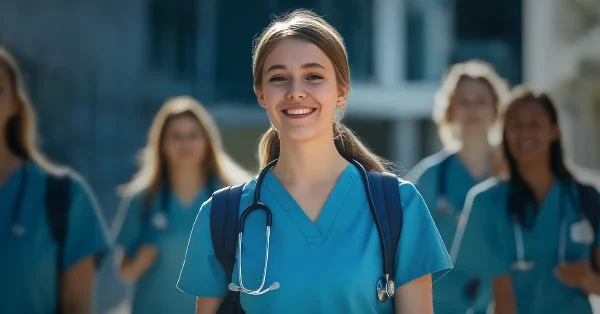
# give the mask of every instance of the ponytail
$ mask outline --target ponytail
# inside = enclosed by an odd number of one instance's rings
[[[333,121],[334,142],[338,152],[346,159],[353,159],[360,163],[367,171],[371,171],[388,172],[392,170],[389,163],[369,150],[354,133],[354,132],[341,123]],[[262,137],[259,144],[259,148],[258,157],[261,169],[269,163],[279,157],[280,143],[278,131],[272,126]]]

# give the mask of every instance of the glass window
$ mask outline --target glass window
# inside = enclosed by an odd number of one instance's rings
[[[196,57],[197,53],[196,48],[197,35],[199,30],[197,20],[198,9],[196,0],[181,0],[177,1],[163,0],[151,0],[149,8],[149,36],[150,62],[151,68],[170,75],[180,79],[186,79],[190,80],[194,78],[196,71],[197,62]]]
[[[266,0],[268,1],[235,2],[235,10],[224,1],[218,1],[217,18],[217,50],[215,64],[216,96],[217,100],[254,105],[256,102],[252,86],[251,58],[253,41],[268,24],[274,15],[280,15],[298,8],[312,9],[337,28],[345,40],[349,55],[349,60],[353,81],[368,80],[372,75],[373,70],[372,53],[372,0]]]

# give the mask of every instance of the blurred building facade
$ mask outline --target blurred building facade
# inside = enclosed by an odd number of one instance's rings
[[[0,41],[15,53],[23,66],[38,114],[43,136],[43,147],[53,159],[71,164],[90,179],[109,218],[116,209],[115,185],[125,182],[135,170],[135,154],[144,143],[152,117],[166,97],[188,93],[202,101],[215,116],[223,131],[227,149],[245,166],[255,169],[255,148],[259,137],[268,127],[267,117],[257,104],[252,89],[251,56],[253,40],[268,23],[271,17],[299,7],[312,8],[337,27],[345,39],[349,54],[353,87],[345,120],[376,152],[408,169],[420,159],[440,148],[436,131],[430,120],[433,97],[445,68],[454,62],[474,58],[489,60],[513,83],[521,82],[522,64],[521,0],[486,2],[471,0],[273,0],[266,1],[161,0],[41,2],[30,0],[5,0],[0,3]]]

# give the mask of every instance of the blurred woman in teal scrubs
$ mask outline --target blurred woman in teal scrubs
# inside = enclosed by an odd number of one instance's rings
[[[359,168],[347,159],[354,159],[368,171],[387,171],[386,164],[381,158],[369,151],[353,133],[338,121],[345,109],[350,87],[348,60],[342,38],[332,26],[312,11],[299,10],[274,20],[256,42],[253,58],[254,89],[259,103],[266,111],[272,126],[264,135],[259,145],[260,168],[277,161],[265,174],[259,200],[272,210],[272,223],[269,244],[265,248],[265,213],[248,215],[244,225],[243,244],[238,261],[231,274],[226,273],[217,260],[211,239],[210,216],[212,199],[205,202],[196,219],[178,284],[180,290],[197,297],[197,313],[216,313],[228,291],[229,274],[237,285],[242,281],[237,270],[242,268],[244,285],[252,290],[262,285],[265,255],[268,251],[266,286],[278,281],[280,288],[260,295],[240,293],[240,305],[247,314],[354,313],[412,313],[433,314],[431,297],[432,277],[445,274],[451,267],[449,257],[423,200],[413,185],[398,179],[397,186],[401,196],[402,228],[395,263],[389,267],[396,267],[394,299],[383,303],[378,299],[376,284],[382,273],[382,252],[379,234],[371,212],[365,186]],[[239,209],[241,214],[252,202],[257,183],[255,178],[244,184]]]
[[[490,179],[473,188],[468,195],[454,245],[457,249],[456,264],[471,269],[483,276],[494,276],[493,285],[496,313],[545,314],[562,314],[567,313],[592,314],[592,309],[587,294],[600,294],[600,277],[592,269],[592,253],[596,266],[600,266],[600,237],[594,230],[599,222],[584,210],[582,202],[586,199],[593,200],[586,205],[597,209],[600,204],[600,194],[592,187],[588,193],[581,194],[576,181],[564,162],[557,110],[549,97],[524,87],[517,87],[513,92],[512,98],[504,113],[503,149],[510,169],[509,179]],[[478,260],[471,259],[472,251],[477,252]]]
[[[185,255],[187,243],[195,218],[202,203],[208,199],[214,191],[225,185],[243,182],[251,176],[233,162],[223,150],[219,132],[211,116],[198,101],[190,97],[175,97],[166,101],[156,116],[149,132],[147,145],[143,151],[141,168],[129,184],[124,186],[122,191],[124,198],[114,227],[118,229],[117,244],[123,248],[124,254],[120,254],[120,269],[122,278],[129,282],[135,282],[135,289],[132,313],[194,313],[195,299],[177,290],[176,284]]]
[[[499,141],[498,109],[509,93],[507,84],[498,75],[490,65],[481,61],[475,60],[456,64],[450,68],[436,97],[436,106],[434,110],[434,120],[437,124],[444,149],[420,162],[406,177],[409,181],[413,182],[425,200],[446,247],[450,248],[455,234],[458,218],[462,210],[465,197],[470,188],[501,169],[500,150],[494,147]],[[435,312],[441,314],[485,313],[490,296],[489,284],[469,274],[468,269],[455,268],[437,283],[433,289]],[[470,253],[470,258],[477,258],[477,253],[465,247],[464,251]]]
[[[34,313],[45,314],[66,313],[91,313],[94,287],[95,271],[100,259],[110,248],[105,225],[96,202],[89,188],[82,178],[71,170],[54,165],[45,158],[36,145],[37,135],[35,115],[26,93],[17,63],[6,50],[0,47],[0,277],[1,313]]]

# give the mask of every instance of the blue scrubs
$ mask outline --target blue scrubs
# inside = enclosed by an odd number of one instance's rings
[[[168,193],[167,212],[168,228],[163,230],[156,228],[152,223],[152,218],[160,210],[160,192],[154,199],[153,205],[146,219],[142,219],[142,210],[145,199],[141,196],[126,200],[120,214],[124,218],[117,240],[117,244],[123,247],[127,255],[134,256],[139,247],[144,244],[151,244],[157,247],[157,257],[154,264],[136,281],[133,303],[132,313],[158,314],[171,313],[195,313],[195,299],[177,289],[176,284],[185,255],[187,244],[194,221],[203,202],[211,196],[212,192],[210,188],[203,188],[188,207],[182,204],[172,192]]]
[[[442,151],[436,154],[426,158],[421,162],[407,175],[407,179],[415,184],[429,208],[433,219],[447,248],[451,251],[452,244],[461,212],[463,207],[466,195],[471,188],[481,181],[473,178],[456,153],[449,156],[449,152]],[[475,312],[470,313],[485,313],[491,298],[491,291],[490,282],[481,280],[476,299],[469,297],[466,291],[468,284],[475,276],[466,269],[455,266],[452,271],[437,282],[433,289],[434,310],[438,314],[465,314],[471,307]],[[443,209],[439,209],[437,204],[441,196],[439,191],[441,166],[445,159],[445,178],[444,182],[445,194],[449,206]],[[478,252],[465,247],[463,258],[478,260]]]
[[[276,177],[270,172],[266,173],[261,190],[261,201],[271,208],[273,221],[267,275],[265,287],[278,280],[280,289],[258,296],[241,294],[241,305],[247,313],[365,313],[393,313],[393,302],[378,302],[375,290],[375,283],[382,274],[382,255],[378,233],[370,211],[363,183],[358,169],[350,164],[344,171],[327,200],[317,221],[313,224]],[[402,234],[399,240],[396,285],[400,286],[428,274],[442,275],[452,267],[449,257],[423,200],[412,184],[404,181],[399,181],[404,217]],[[185,260],[178,283],[179,289],[191,295],[202,297],[223,297],[229,292],[224,271],[216,259],[210,236],[210,199],[203,206],[197,218],[191,235]],[[265,253],[265,214],[257,211],[248,216],[246,221],[242,252],[244,286],[255,290],[261,283]],[[240,207],[240,213],[251,204],[256,183],[256,178],[244,186]],[[234,282],[239,284],[237,262],[232,274]]]
[[[567,224],[565,261],[572,262],[584,260],[589,262],[591,246],[600,247],[600,234],[595,235],[590,232],[589,242],[584,242],[576,235],[572,235],[585,217],[579,206],[579,196],[574,186],[555,181],[538,212],[532,229],[521,227],[524,246],[525,261],[534,263],[534,269],[527,271],[514,270],[510,267],[517,259],[516,238],[512,223],[507,213],[507,197],[509,190],[509,183],[498,179],[491,179],[473,188],[467,199],[464,212],[459,228],[456,246],[460,242],[456,264],[460,267],[468,267],[485,276],[499,276],[511,274],[519,313],[534,313],[557,314],[567,313],[592,314],[592,310],[588,296],[578,288],[570,288],[562,283],[552,272],[559,263],[559,231],[561,222],[560,205],[564,198],[563,216]],[[471,253],[462,247],[477,251],[479,259],[475,260],[468,258]],[[567,197],[568,188],[572,191],[575,200]]]
[[[2,298],[2,313],[27,313],[54,314],[57,307],[58,285],[57,278],[58,268],[57,245],[50,232],[46,211],[46,173],[33,162],[26,162],[10,176],[0,188],[0,292]],[[68,219],[68,226],[63,253],[61,271],[66,271],[88,257],[99,257],[105,254],[110,248],[106,228],[96,203],[89,189],[80,178],[76,177],[71,186],[71,198]],[[26,181],[22,202],[20,208],[20,225],[26,230],[20,238],[12,234],[13,219],[12,215],[23,173],[26,168]]]

